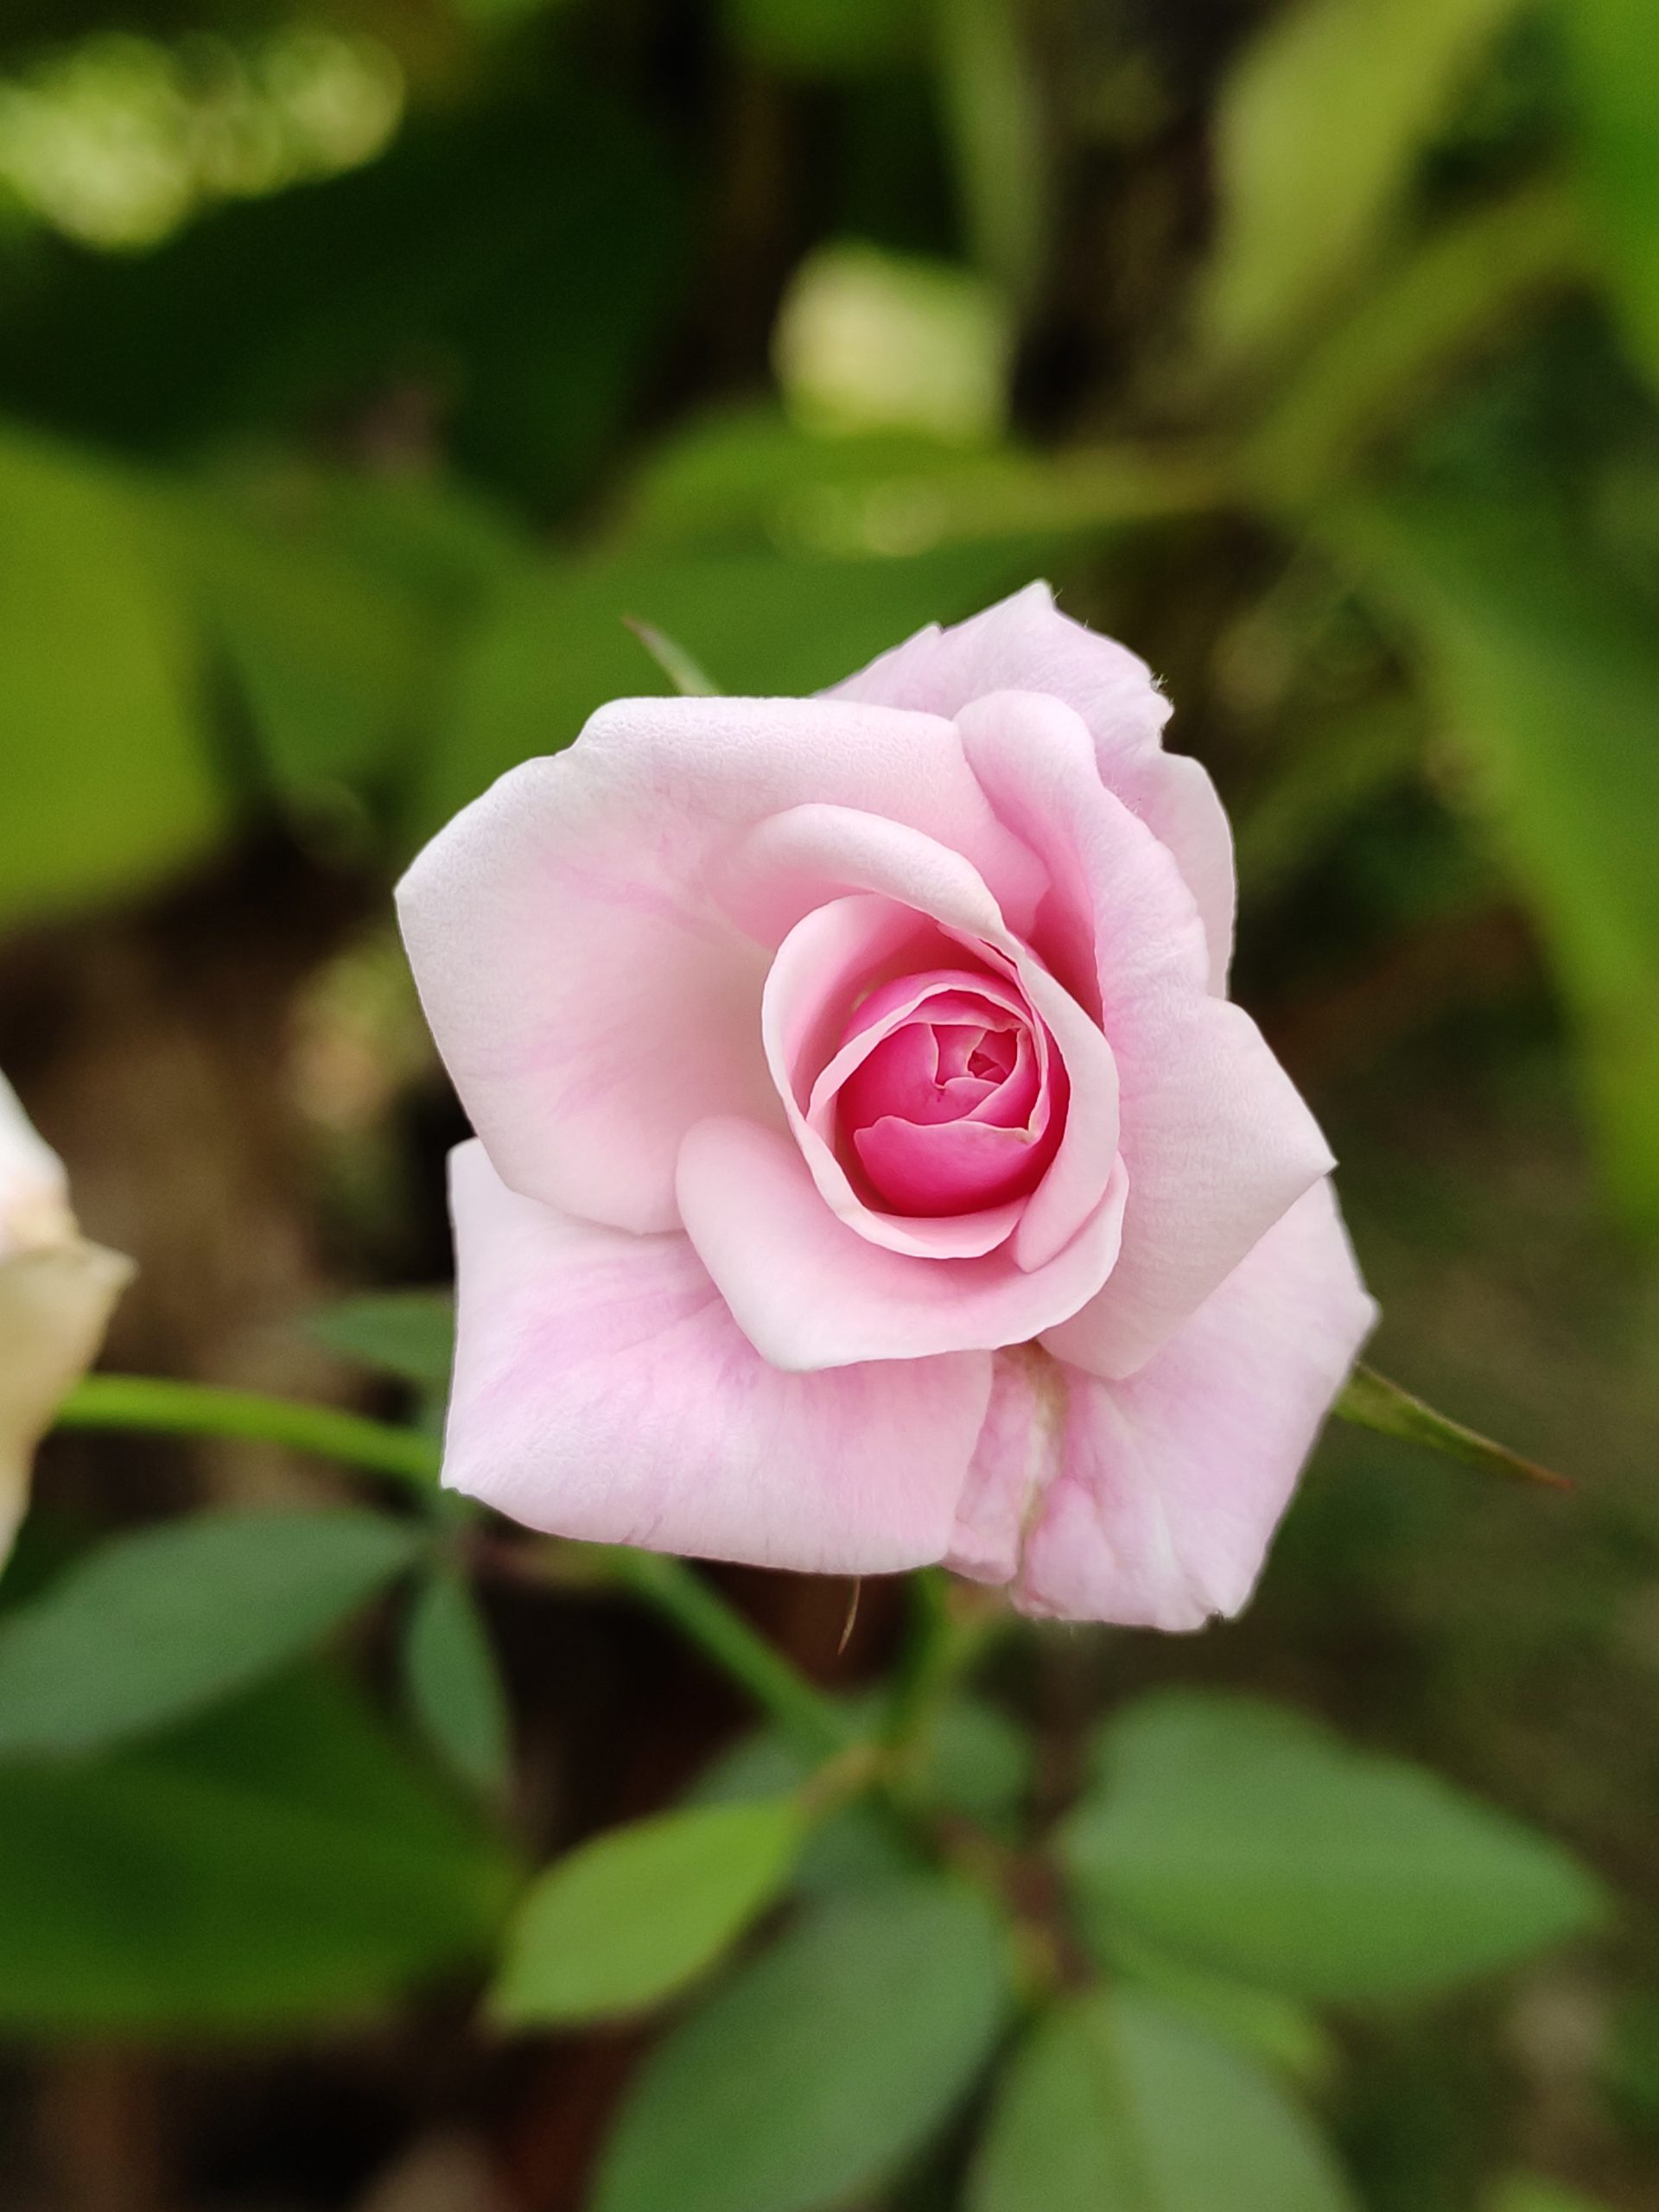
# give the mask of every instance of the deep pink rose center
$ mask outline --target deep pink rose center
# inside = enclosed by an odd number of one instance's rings
[[[835,1092],[834,1140],[842,1166],[873,1204],[906,1215],[936,1217],[977,1211],[1025,1196],[1035,1186],[1052,1158],[1064,1124],[1065,1079],[1052,1039],[1016,987],[988,974],[963,969],[902,976],[880,986],[859,1005],[817,1089]]]

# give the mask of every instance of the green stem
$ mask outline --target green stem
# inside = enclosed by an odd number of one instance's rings
[[[441,1453],[437,1441],[415,1431],[330,1408],[251,1392],[151,1377],[94,1374],[79,1383],[58,1409],[57,1425],[67,1428],[121,1430],[271,1442],[430,1489],[437,1481]],[[705,1580],[678,1559],[623,1548],[582,1546],[576,1548],[586,1573],[596,1568],[606,1580],[632,1593],[672,1622],[814,1756],[845,1751],[857,1735],[835,1700],[817,1690]]]
[[[678,1558],[625,1548],[606,1548],[588,1555],[601,1564],[604,1578],[645,1600],[668,1619],[779,1721],[801,1746],[816,1756],[845,1751],[858,1739],[855,1727],[834,1700],[814,1687],[701,1575]]]
[[[80,1429],[111,1429],[274,1442],[325,1459],[429,1488],[437,1479],[440,1455],[436,1440],[410,1429],[331,1408],[247,1391],[146,1376],[92,1375],[79,1384],[60,1407],[55,1418],[59,1427]]]

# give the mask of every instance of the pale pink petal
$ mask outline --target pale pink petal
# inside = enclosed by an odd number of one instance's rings
[[[1145,663],[1125,647],[1058,613],[1048,586],[1039,582],[949,630],[931,626],[836,688],[834,696],[955,717],[969,702],[996,691],[1020,690],[1050,694],[1076,709],[1090,731],[1101,778],[1172,852],[1199,907],[1207,943],[1211,988],[1222,991],[1230,956],[1236,893],[1231,835],[1224,808],[1206,772],[1196,760],[1164,752],[1160,735],[1171,711]]]
[[[574,1219],[505,1188],[476,1141],[453,1155],[452,1194],[458,1253],[460,1327],[445,1452],[445,1482],[531,1527],[561,1535],[813,1572],[863,1574],[908,1568],[939,1559],[988,1392],[990,1361],[983,1352],[845,1367],[822,1375],[779,1374],[744,1340],[684,1236],[637,1236]]]
[[[982,1350],[1027,1339],[1087,1300],[1104,1279],[1116,1256],[1124,1194],[1121,1169],[1071,1243],[1042,1268],[1025,1272],[1003,1249],[975,1259],[924,1259],[891,1251],[864,1238],[826,1207],[796,1144],[753,1123],[731,1119],[705,1122],[690,1133],[680,1154],[679,1199],[686,1230],[745,1335],[770,1363],[794,1372],[870,1360],[902,1361],[949,1351]]]
[[[1166,849],[1092,774],[1087,734],[1077,716],[1058,701],[1013,693],[977,702],[959,717],[966,751],[995,805],[1042,856],[1075,941],[1077,906],[1087,905],[1101,1016],[1118,1071],[1120,1147],[1130,1182],[1122,1252],[1110,1280],[1088,1310],[1044,1339],[1056,1355],[1108,1376],[1131,1373],[1192,1313],[1288,1207],[1334,1164],[1317,1123],[1247,1014],[1205,990],[1203,944],[1195,906]]]
[[[1025,1611],[1178,1630],[1238,1610],[1247,1600],[1306,1455],[1376,1315],[1356,1268],[1328,1180],[1301,1198],[1174,1338],[1137,1375],[1109,1383],[1054,1361],[1041,1378],[1014,1364],[994,1383],[990,1417],[972,1464],[951,1559],[982,1579],[1007,1580],[1020,1525],[1026,1531],[1014,1596]]]
[[[910,960],[918,969],[948,963],[917,930],[906,938],[903,914],[930,918],[963,946],[1004,966],[1055,1041],[1071,1089],[1066,1126],[1052,1166],[1021,1214],[1014,1234],[1014,1257],[1023,1268],[1040,1268],[1064,1249],[1097,1207],[1117,1157],[1117,1083],[1112,1052],[1096,1020],[1007,927],[988,888],[967,861],[912,830],[850,810],[812,804],[772,817],[734,849],[721,875],[721,895],[737,913],[766,915],[773,926],[800,912],[767,980],[763,1018],[767,1055],[791,1126],[830,1205],[867,1235],[879,1229],[829,1171],[805,1120],[811,1084],[842,1035],[848,1010],[832,994],[855,987],[861,975],[882,982]],[[885,921],[874,909],[836,894],[881,893],[892,904]],[[868,965],[861,969],[860,931],[868,932]]]
[[[825,701],[680,699],[619,702],[599,711],[569,752],[516,768],[447,827],[416,861],[399,888],[399,912],[424,1007],[463,1103],[505,1179],[525,1193],[636,1231],[675,1226],[673,1163],[684,1128],[712,1113],[742,1113],[781,1122],[762,1055],[757,1016],[767,955],[710,896],[707,879],[719,851],[766,816],[812,798],[860,807],[926,833],[1001,887],[1015,906],[1033,898],[1040,871],[993,814],[963,760],[955,728],[941,719]]]
[[[1067,1370],[1034,1343],[1001,1349],[995,1354],[990,1401],[964,1484],[947,1564],[962,1575],[995,1585],[1010,1584],[1018,1573],[1026,1522],[1040,1508],[1044,1487],[1054,1477],[1068,1399]]]

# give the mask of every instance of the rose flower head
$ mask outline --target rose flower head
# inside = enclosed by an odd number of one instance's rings
[[[1324,1136],[1253,1023],[1225,995],[1235,905],[1230,831],[1207,774],[1160,741],[1168,708],[1141,660],[1065,617],[1038,584],[953,629],[928,628],[828,693],[810,699],[650,698],[610,703],[562,754],[525,761],[448,825],[416,861],[398,892],[404,931],[430,1026],[478,1135],[452,1160],[460,1318],[445,1479],[524,1523],[563,1536],[853,1575],[944,1561],[1037,1614],[1187,1629],[1243,1604],[1313,1440],[1375,1318],[1338,1217]]]
[[[27,1507],[33,1453],[59,1402],[97,1355],[113,1304],[132,1274],[131,1262],[82,1239],[72,1211],[63,1165],[33,1128],[9,1084],[0,1077],[0,1566],[3,1566]]]

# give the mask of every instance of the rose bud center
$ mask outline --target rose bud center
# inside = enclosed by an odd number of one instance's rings
[[[1064,1125],[1064,1080],[1051,1037],[1014,987],[990,976],[963,970],[899,978],[877,988],[857,1008],[825,1077],[836,1087],[835,1142],[842,1166],[871,1203],[909,1216],[939,1217],[980,1211],[1025,1195],[1036,1185],[1052,1157]]]

